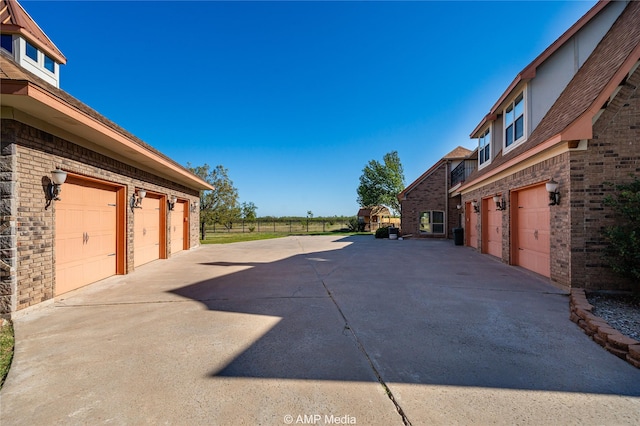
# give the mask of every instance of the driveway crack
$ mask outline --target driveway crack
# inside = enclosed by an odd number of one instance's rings
[[[378,381],[383,388],[387,396],[391,401],[393,403],[405,426],[410,426],[412,425],[402,408],[395,398],[393,393],[384,380],[364,346],[358,337],[354,329],[349,323],[348,319],[323,280],[321,282],[331,300],[339,312],[345,323],[343,333],[350,333],[356,343],[358,348],[365,357],[369,364]]]

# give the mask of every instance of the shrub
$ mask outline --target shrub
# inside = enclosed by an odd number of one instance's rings
[[[380,227],[382,228],[378,228],[375,233],[375,238],[388,238],[389,236],[389,228],[387,227]]]
[[[607,245],[604,252],[604,259],[618,275],[630,279],[634,292],[640,292],[640,179],[636,177],[633,182],[615,185],[616,194],[605,196],[604,205],[613,208],[616,225],[607,227],[603,231]]]

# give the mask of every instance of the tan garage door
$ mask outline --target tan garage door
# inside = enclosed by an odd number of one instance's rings
[[[467,236],[466,239],[466,245],[476,248],[478,247],[478,229],[477,231],[478,215],[469,201],[466,205],[465,210],[466,217],[465,224],[466,222],[465,232]]]
[[[58,295],[116,274],[116,190],[79,180],[68,181],[63,187],[60,201],[55,202],[56,235],[55,242],[56,274],[55,294]]]
[[[548,194],[544,185],[533,187],[516,192],[517,208],[514,234],[515,240],[513,257],[515,264],[547,277],[550,277],[550,212],[548,204]]]
[[[160,199],[156,199],[148,197],[143,199],[141,208],[134,210],[134,266],[136,267],[144,264],[160,258]]]
[[[483,252],[497,257],[502,258],[502,211],[497,210],[492,198],[483,200],[483,217],[482,236]]]
[[[185,203],[177,202],[174,207],[174,211],[171,211],[171,254],[184,250],[184,246],[185,208]]]

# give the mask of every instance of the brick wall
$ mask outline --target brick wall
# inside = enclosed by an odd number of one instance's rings
[[[602,233],[604,227],[615,224],[615,219],[611,210],[603,205],[603,197],[613,193],[613,188],[605,182],[618,183],[629,182],[640,175],[640,95],[637,90],[640,83],[640,71],[636,70],[595,123],[593,130],[593,139],[588,141],[588,150],[579,152],[572,152],[570,162],[572,186],[571,191],[572,223],[572,278],[575,286],[590,289],[604,288],[613,289],[625,289],[629,284],[611,272],[602,259],[602,251],[605,245]]]
[[[457,215],[452,219],[447,207],[449,174],[446,161],[436,168],[421,182],[414,188],[406,194],[406,199],[401,201],[402,210],[401,219],[401,228],[404,235],[411,234],[415,237],[435,238],[442,238],[447,237],[451,230],[451,221],[455,220],[457,227]],[[420,234],[420,212],[431,211],[445,211],[445,234]]]
[[[570,184],[567,164],[569,156],[567,152],[524,169],[469,193],[464,194],[462,198],[464,203],[477,200],[480,206],[482,199],[492,197],[496,194],[502,194],[506,204],[506,210],[502,211],[502,261],[511,264],[511,224],[513,213],[511,205],[511,191],[517,190],[538,184],[545,183],[553,177],[558,183],[561,199],[560,205],[550,207],[551,269],[551,279],[562,286],[568,286],[570,279],[570,250],[569,219],[570,210],[568,197]],[[482,251],[482,239],[484,230],[479,225],[478,230],[478,251]],[[482,224],[482,218],[478,217],[478,223]],[[490,198],[489,202],[494,203]]]
[[[55,203],[45,211],[45,192],[51,170],[58,167],[73,173],[127,186],[127,202],[138,186],[147,190],[177,196],[192,203],[199,200],[199,192],[146,172],[14,120],[1,119],[3,168],[7,162],[14,161],[12,166],[15,178],[14,193],[17,197],[6,197],[3,189],[3,215],[6,210],[5,198],[11,198],[15,211],[16,227],[15,250],[17,261],[16,275],[17,283],[11,303],[13,310],[19,310],[52,298],[55,284],[55,230],[54,215]],[[133,271],[133,216],[127,206],[127,237],[126,272]],[[199,211],[190,214],[190,244],[192,248],[199,244],[198,224],[199,220]],[[5,279],[3,275],[2,300],[5,305]],[[3,251],[3,259],[9,259],[11,254]],[[167,228],[172,225],[167,217]],[[5,181],[7,176],[4,171],[2,176]],[[1,185],[11,185],[3,180]],[[63,184],[61,197],[65,196]]]

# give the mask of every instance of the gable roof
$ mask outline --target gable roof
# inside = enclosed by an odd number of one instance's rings
[[[626,7],[567,86],[530,136],[523,144],[503,155],[498,153],[488,166],[471,174],[461,189],[471,186],[481,179],[495,174],[526,158],[534,150],[541,151],[563,142],[592,138],[592,120],[620,85],[624,84],[629,74],[640,59],[640,2],[632,1]]]
[[[0,0],[0,29],[3,34],[20,34],[31,42],[36,45],[48,55],[59,63],[66,64],[66,58],[44,32],[16,0]]]
[[[443,164],[444,164],[448,161],[457,160],[462,160],[468,157],[468,156],[474,152],[461,146],[459,146],[447,154],[437,162],[430,168],[414,181],[409,185],[401,192],[397,196],[398,200],[402,200],[410,192],[427,178],[436,170]]]
[[[80,137],[75,143],[125,163],[193,189],[202,190],[213,190],[212,186],[176,162],[155,149],[116,124],[62,90],[57,88],[20,66],[7,54],[0,52],[0,94],[0,104],[25,113],[46,122],[56,128]],[[49,133],[56,130],[48,129]]]
[[[542,64],[588,23],[609,4],[612,0],[600,0],[584,15],[554,42],[519,73],[492,107],[489,112],[476,127],[471,133],[469,137],[473,138],[488,122],[496,119],[501,105],[521,84],[534,78],[538,68]]]

